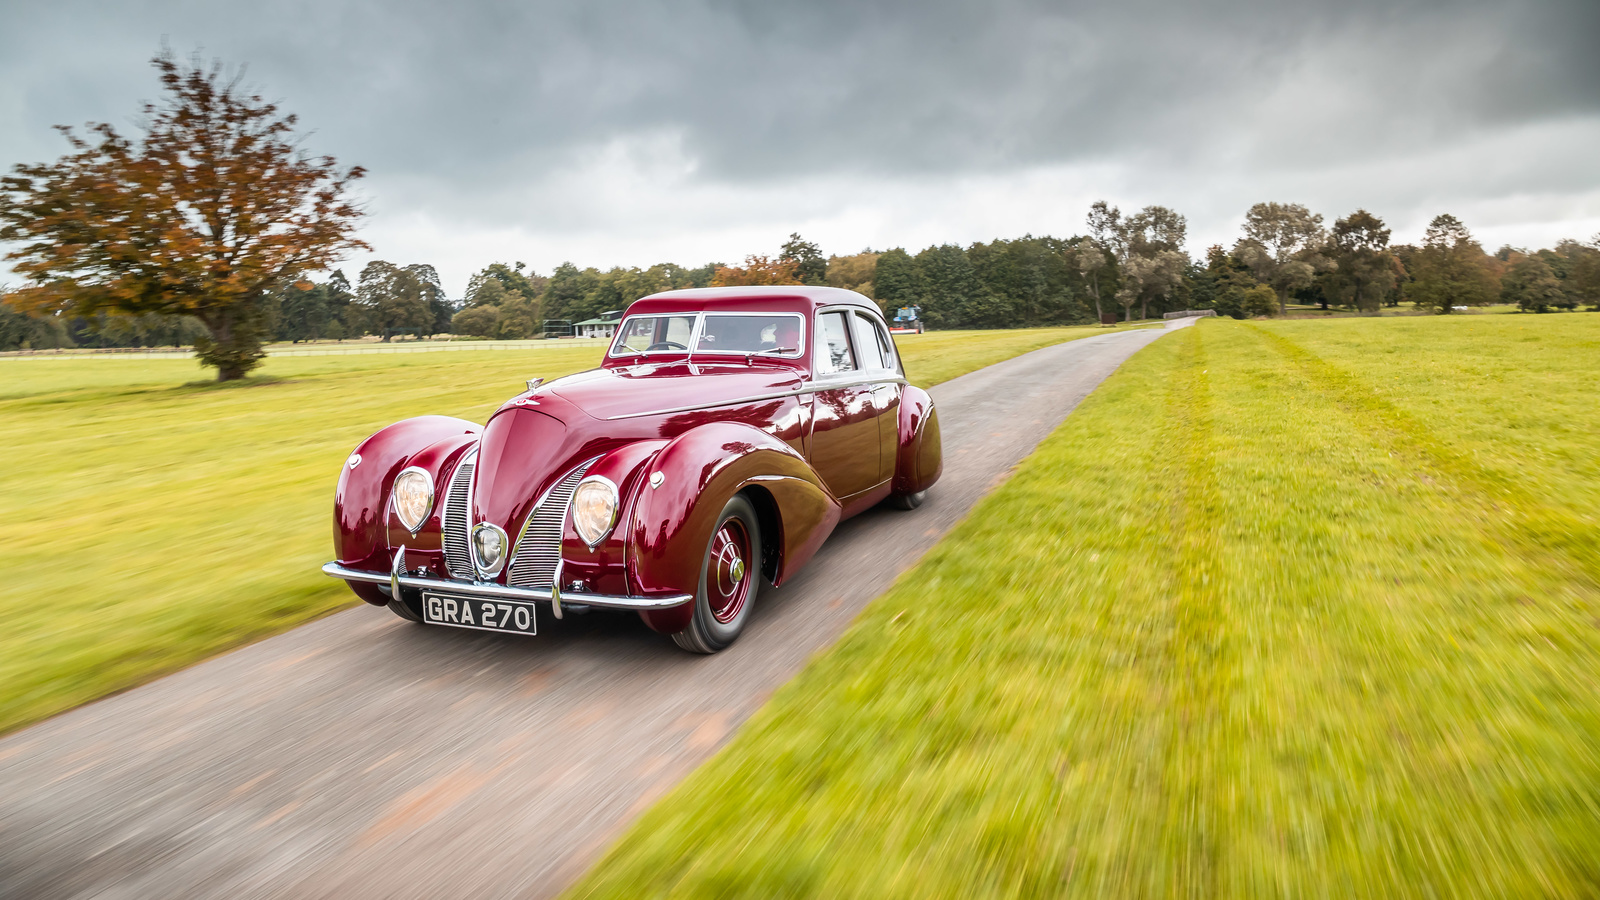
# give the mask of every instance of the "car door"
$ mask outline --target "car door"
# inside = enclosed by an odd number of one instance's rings
[[[879,461],[877,484],[893,477],[898,447],[898,415],[901,396],[900,374],[896,357],[883,325],[867,312],[857,311],[852,315],[854,346],[857,351],[859,369],[863,377],[872,379],[870,394],[874,416],[877,422],[879,435]]]
[[[842,500],[872,488],[883,481],[878,416],[874,407],[873,384],[865,379],[852,338],[851,310],[825,310],[816,316],[813,365],[812,420],[809,445],[811,464],[834,495]]]

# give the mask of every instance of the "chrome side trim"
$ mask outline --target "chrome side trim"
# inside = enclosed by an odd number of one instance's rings
[[[659,409],[645,412],[621,414],[608,417],[604,421],[612,421],[640,417],[713,409],[725,406],[798,396],[824,391],[869,384],[904,385],[910,384],[902,375],[885,375],[814,383],[785,391],[760,394],[709,404],[699,404]]]
[[[391,572],[373,572],[346,568],[334,561],[322,566],[323,573],[337,579],[387,585],[397,584],[402,587],[433,591],[448,595],[482,597],[528,601],[553,601],[553,592],[534,589],[508,587],[495,584],[472,582],[462,582],[395,574]],[[630,596],[583,593],[581,597],[584,605],[630,610],[647,610],[672,608],[694,600],[694,596],[689,594]]]

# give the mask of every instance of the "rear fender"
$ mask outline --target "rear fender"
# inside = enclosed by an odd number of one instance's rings
[[[899,412],[899,442],[893,486],[893,493],[900,495],[913,494],[930,488],[942,474],[942,447],[937,414],[931,397],[925,390],[908,385],[904,390]]]
[[[777,584],[810,559],[840,519],[841,507],[806,461],[789,444],[748,425],[722,421],[693,428],[672,440],[651,460],[640,478],[628,535],[631,580],[639,594],[696,593],[705,550],[722,509],[736,493],[747,491],[763,517],[764,530],[775,527],[776,534],[763,534],[764,559],[776,553],[776,563],[763,566]],[[676,608],[642,613],[647,625],[670,634],[687,626],[693,609],[687,604]]]
[[[404,420],[384,428],[362,442],[342,466],[336,492],[334,515],[335,559],[348,568],[387,571],[392,561],[387,558],[390,545],[388,498],[395,478],[416,458],[427,463],[435,481],[435,508],[423,528],[437,532],[438,499],[444,495],[439,469],[477,439],[481,426],[461,419],[443,416],[425,416]],[[358,589],[357,593],[369,602],[381,602]]]

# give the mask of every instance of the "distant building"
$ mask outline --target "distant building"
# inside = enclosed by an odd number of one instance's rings
[[[577,322],[572,326],[574,336],[581,338],[600,338],[609,339],[613,337],[621,317],[621,310],[602,314],[603,316]]]

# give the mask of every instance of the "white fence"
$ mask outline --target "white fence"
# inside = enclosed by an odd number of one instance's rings
[[[1216,315],[1214,310],[1186,310],[1164,313],[1164,319],[1170,319],[1192,317],[1211,317]]]

